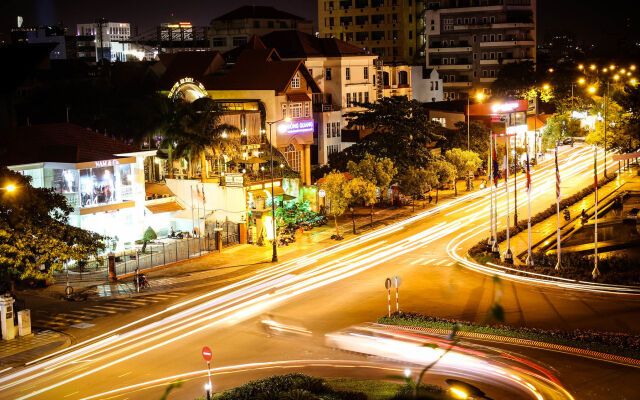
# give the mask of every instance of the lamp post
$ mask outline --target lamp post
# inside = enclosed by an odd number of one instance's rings
[[[467,98],[467,150],[470,151],[470,97],[472,97],[468,95]],[[478,92],[475,97],[480,103],[484,97],[484,95],[482,92]],[[467,177],[467,191],[471,190],[471,178],[469,174]]]
[[[283,121],[287,122],[291,121],[289,117],[284,118],[279,120],[268,122],[270,121],[265,122],[269,125],[269,133],[270,155],[270,162],[271,184],[272,213],[272,227],[273,231],[272,248],[272,262],[278,262],[276,236],[276,215],[275,217],[276,206],[274,194],[274,184],[273,161],[273,153],[272,130],[272,125],[276,124]]]

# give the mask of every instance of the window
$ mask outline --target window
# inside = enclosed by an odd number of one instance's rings
[[[360,92],[358,94],[358,102],[361,103],[363,102],[363,94],[364,93]]]
[[[363,70],[363,76],[365,80],[368,80],[369,78],[369,72],[368,67],[364,67]]]
[[[267,26],[268,24],[268,28],[274,28],[274,21],[268,21]],[[333,18],[330,18],[331,21],[331,25],[333,25]]]
[[[476,43],[477,41],[477,35],[473,35],[473,42]]]
[[[298,118],[302,117],[302,103],[290,103],[289,107],[290,111],[290,114],[291,118]]]
[[[336,125],[336,136],[339,137],[341,136],[341,129],[340,122],[337,122]]]
[[[232,42],[232,43],[234,47],[238,47],[243,45],[247,43],[247,37],[233,37]]]
[[[482,77],[485,78],[487,77],[487,70],[483,70],[482,73]]]
[[[300,87],[300,79],[299,72],[296,72],[293,77],[291,81],[291,88],[295,89],[299,89]]]
[[[498,59],[502,59],[503,55],[502,57],[502,52],[497,52],[497,57]]]
[[[369,16],[368,15],[365,15],[361,16],[357,16],[355,17],[356,25],[360,25],[362,26],[368,24],[369,20]]]
[[[351,93],[347,93],[346,96],[346,106],[349,107],[351,106]]]
[[[413,56],[413,47],[409,47],[409,55],[412,56]]]
[[[280,28],[284,29],[288,28],[288,26],[286,22],[280,22]]]
[[[490,18],[490,22],[491,24],[495,23],[495,16],[491,16]]]
[[[325,77],[326,80],[328,81],[332,80],[332,73],[331,68],[326,68]]]
[[[454,40],[450,40],[449,42],[449,46],[451,47],[455,47],[455,43]]]
[[[409,34],[409,39],[412,39],[412,32],[410,29]]]
[[[350,80],[350,68],[348,67],[346,68],[345,69],[345,78],[346,80]]]
[[[456,20],[456,24],[459,25],[463,24],[462,23],[462,18],[457,18]]]
[[[492,60],[496,59],[495,58],[495,53],[493,52],[491,52],[489,53],[490,57],[488,57]]]
[[[309,68],[311,69],[308,69],[310,75],[313,77],[313,69]]]
[[[336,123],[332,123],[332,137],[336,137],[337,136],[338,124]]]
[[[365,103],[369,103],[369,94],[370,93],[366,92],[364,94],[364,101]]]
[[[326,137],[329,138],[331,137],[331,123],[326,123]]]
[[[287,117],[287,106],[284,102],[282,105],[282,117],[283,119]]]
[[[430,90],[434,90],[434,81],[431,81],[430,84]]]
[[[495,70],[491,70],[490,73],[490,77],[493,77],[491,78],[495,77]]]
[[[439,82],[437,81],[435,81],[435,90],[439,90],[439,87],[438,89]]]
[[[496,35],[492,34],[490,36],[490,41],[493,42],[495,41],[495,36]]]
[[[294,144],[289,144],[286,148],[284,154],[288,164],[295,171],[301,171],[302,167],[301,162],[300,151],[296,150]]]
[[[443,58],[441,64],[444,65],[448,65],[448,60],[449,62],[448,58]]]
[[[473,60],[476,60],[477,58],[477,53],[473,53]]]
[[[383,31],[372,31],[371,34],[371,39],[376,41],[383,40],[384,40],[385,36],[385,32]]]
[[[308,102],[304,102],[304,115],[305,117],[309,117],[310,115],[310,102],[306,101]]]
[[[361,41],[361,42],[369,40],[369,33],[367,32],[356,32],[356,41]]]
[[[482,35],[482,42],[486,42],[487,40],[487,35]]]
[[[409,17],[409,23],[412,23],[412,15],[410,12]]]
[[[253,27],[255,28],[259,28],[260,26],[260,21],[256,20],[253,23]]]
[[[502,34],[498,34],[497,36],[497,40],[500,41],[502,41]]]
[[[225,47],[226,45],[226,38],[224,37],[214,37],[213,40],[213,47]]]

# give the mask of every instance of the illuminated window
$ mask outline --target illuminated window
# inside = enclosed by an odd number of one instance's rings
[[[300,151],[296,150],[294,144],[289,144],[286,148],[284,154],[287,161],[290,167],[295,171],[301,171],[301,160]]]
[[[310,115],[310,102],[305,102],[304,105],[304,113],[305,117],[309,117]]]
[[[282,107],[282,117],[283,119],[286,118],[287,114],[287,104],[284,104],[283,102]]]
[[[296,72],[294,76],[291,81],[291,88],[297,89],[300,88],[300,79],[299,72]]]
[[[291,119],[292,118],[298,118],[302,117],[302,103],[291,103],[289,106]]]

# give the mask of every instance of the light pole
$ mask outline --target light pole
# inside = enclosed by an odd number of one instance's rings
[[[276,236],[276,215],[275,217],[276,206],[274,194],[274,184],[273,161],[273,152],[272,131],[272,125],[276,124],[283,121],[287,122],[291,121],[289,117],[284,118],[279,120],[268,122],[270,121],[265,122],[269,125],[269,133],[270,155],[270,162],[271,184],[272,215],[272,227],[273,231],[272,248],[272,262],[278,262]]]
[[[472,97],[468,95],[467,98],[467,150],[470,151],[470,97]],[[475,96],[477,100],[481,102],[484,97],[484,95],[482,92],[478,92]],[[470,175],[467,175],[467,191],[471,190],[471,179]]]

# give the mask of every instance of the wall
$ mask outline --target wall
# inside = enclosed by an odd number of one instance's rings
[[[442,79],[439,78],[438,73],[435,69],[431,70],[431,74],[427,78],[423,79],[423,66],[411,66],[411,73],[412,98],[421,102],[438,102],[443,100]]]

